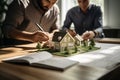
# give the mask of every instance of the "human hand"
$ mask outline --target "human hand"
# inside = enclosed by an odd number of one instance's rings
[[[87,31],[83,33],[82,36],[82,37],[84,40],[93,39],[95,35],[93,31]]]
[[[43,44],[43,47],[47,48],[45,47],[50,48],[54,48],[54,44],[52,40],[54,33],[60,31],[58,30],[53,31],[55,32],[49,33],[45,33],[49,36],[49,40],[47,41],[45,41],[41,44]]]
[[[49,40],[49,36],[44,32],[40,31],[36,31],[38,32],[33,33],[31,37],[32,42],[39,42],[48,41]]]
[[[47,40],[49,41],[46,41],[42,43],[44,48],[51,48],[49,49],[54,48],[54,44],[51,40]]]
[[[72,35],[70,36],[75,37],[76,36],[76,32],[73,30],[69,29],[67,31]]]

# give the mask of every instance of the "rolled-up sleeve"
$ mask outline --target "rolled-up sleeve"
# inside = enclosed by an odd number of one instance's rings
[[[65,18],[64,24],[62,28],[64,30],[69,29],[72,23],[72,21],[70,16],[71,14],[69,10],[66,15],[66,20]]]
[[[53,8],[53,14],[55,14],[51,17],[53,17],[53,24],[52,24],[50,29],[49,32],[51,32],[56,29],[59,29],[60,27],[60,11],[57,5],[55,4]]]
[[[98,32],[98,35],[95,37],[103,37],[104,36],[103,33],[103,25],[102,12],[99,6],[96,11],[96,16],[95,17],[94,24],[95,30],[94,31]]]

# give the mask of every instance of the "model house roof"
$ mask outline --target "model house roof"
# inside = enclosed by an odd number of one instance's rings
[[[83,38],[79,35],[78,34],[73,38],[68,32],[64,31],[58,31],[60,32],[55,32],[53,36],[52,41],[56,42],[60,42],[65,36],[67,34],[74,40],[83,41]]]
[[[83,38],[78,34],[73,38],[79,41],[83,41]]]
[[[66,34],[68,32],[64,31],[59,31],[61,32],[55,32],[53,36],[52,41],[56,42],[60,42]]]

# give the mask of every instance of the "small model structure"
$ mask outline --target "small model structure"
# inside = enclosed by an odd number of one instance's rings
[[[69,49],[73,49],[75,44],[75,40],[69,33],[64,31],[59,31],[61,32],[55,32],[52,40],[54,42],[54,46],[55,50],[60,51],[61,52]]]
[[[83,38],[79,35],[77,34],[74,38],[76,42],[74,43],[78,46],[82,46]]]
[[[39,44],[35,47],[40,49],[37,51],[46,50],[56,55],[61,56],[69,56],[74,54],[78,54],[91,51],[95,50],[100,49],[99,47],[95,47],[95,44],[94,39],[88,40],[83,40],[81,36],[77,34],[75,37],[73,37],[68,33],[70,32],[62,31],[58,31],[60,32],[55,32],[53,36],[52,40],[54,47],[55,48],[50,49],[46,49],[44,48],[43,50],[40,44]]]
[[[54,50],[57,51],[62,54],[70,54],[68,55],[76,53],[80,50],[78,49],[81,45],[82,47],[82,44],[83,40],[81,36],[77,34],[75,37],[73,37],[68,33],[70,32],[61,31],[60,32],[56,32],[54,33],[52,41],[54,42]]]

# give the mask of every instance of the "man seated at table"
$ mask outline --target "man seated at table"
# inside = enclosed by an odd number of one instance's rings
[[[59,0],[14,0],[9,6],[8,10],[6,14],[6,18],[4,24],[2,28],[5,36],[4,44],[6,44],[8,45],[12,43],[14,44],[34,42],[41,42],[46,41],[50,39],[49,33],[55,32],[53,31],[57,29],[58,29],[59,25],[59,9],[56,3]],[[39,29],[36,24],[36,23],[41,25],[45,32],[39,30]]]
[[[90,4],[90,0],[77,0],[79,5],[72,8],[67,12],[66,18],[64,22],[63,29],[63,30],[67,30],[74,36],[77,32],[77,34],[82,35],[83,39],[91,39],[95,37],[103,37],[103,32],[102,25],[103,27],[102,22],[102,13],[100,7],[93,4]],[[70,30],[70,27],[73,22],[75,31]]]

